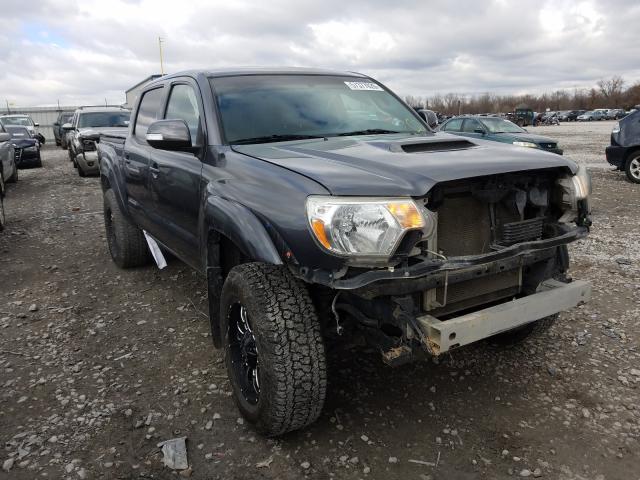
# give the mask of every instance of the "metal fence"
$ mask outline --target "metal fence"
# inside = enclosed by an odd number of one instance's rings
[[[8,110],[5,108],[0,108],[0,115],[7,114],[26,114],[30,115],[34,122],[39,124],[38,131],[43,134],[47,142],[54,142],[53,125],[57,119],[59,114],[64,111],[70,111],[72,112],[80,107],[77,106],[54,106],[52,107],[12,107]],[[110,106],[118,107],[121,105],[107,105]],[[101,107],[105,105],[98,105]]]

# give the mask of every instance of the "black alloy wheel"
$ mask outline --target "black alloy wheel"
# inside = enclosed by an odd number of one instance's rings
[[[259,356],[256,341],[252,328],[247,309],[239,303],[235,303],[229,311],[228,322],[228,346],[233,375],[236,382],[240,389],[244,399],[249,405],[257,405],[260,398],[260,383]]]

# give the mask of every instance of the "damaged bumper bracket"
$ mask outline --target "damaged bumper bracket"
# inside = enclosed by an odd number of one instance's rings
[[[418,323],[426,339],[426,349],[433,354],[437,355],[448,351],[454,348],[472,343],[505,331],[513,329],[554,314],[569,309],[589,300],[591,292],[591,287],[589,283],[584,281],[574,281],[570,283],[565,283],[554,280],[547,280],[540,285],[537,293],[521,298],[445,321],[441,321],[431,315],[425,315],[417,318]]]

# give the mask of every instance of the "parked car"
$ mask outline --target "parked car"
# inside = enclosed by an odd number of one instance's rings
[[[626,116],[626,111],[623,109],[610,109],[605,113],[605,118],[608,120],[618,120]]]
[[[7,126],[21,126],[27,128],[31,136],[37,139],[41,144],[45,144],[45,138],[42,134],[38,132],[39,123],[35,123],[29,115],[23,114],[8,114],[6,115],[0,115],[0,124]]]
[[[439,127],[441,131],[461,136],[494,141],[525,147],[534,148],[562,155],[564,151],[557,146],[557,141],[545,136],[532,134],[510,121],[499,117],[487,117],[461,116],[449,120]]]
[[[625,172],[629,180],[634,183],[640,183],[640,111],[636,111],[635,113],[628,115],[619,121],[614,127],[611,134],[610,146],[606,147],[605,153],[608,163]]]
[[[63,129],[68,132],[67,138],[69,158],[81,177],[91,174],[97,174],[99,170],[98,156],[96,146],[100,133],[107,133],[129,127],[130,110],[116,107],[93,107],[77,109],[72,118],[73,122],[64,124]]]
[[[587,112],[584,110],[571,110],[569,111],[563,112],[559,117],[560,122],[561,121],[566,121],[568,122],[573,121],[577,121],[577,117]]]
[[[22,126],[9,125],[4,128],[11,134],[12,142],[15,152],[15,163],[18,168],[33,167],[42,168],[42,162],[40,148],[40,143],[38,139],[32,136],[31,132],[26,127]]]
[[[64,149],[67,149],[65,131],[62,127],[65,123],[69,123],[72,117],[74,112],[61,112],[56,120],[53,125],[53,131],[56,145],[60,146]]]
[[[605,119],[605,115],[603,112],[598,110],[593,110],[595,111],[588,111],[582,114],[577,117],[577,121],[588,121],[603,120]]]
[[[5,127],[0,124],[0,196],[4,196],[5,192],[5,183],[12,183],[18,181],[18,170],[15,161],[15,150],[11,140],[11,134],[6,131]]]
[[[328,387],[325,345],[338,335],[362,334],[391,366],[442,353],[497,334],[513,342],[550,325],[558,313],[589,298],[590,284],[564,276],[568,266],[567,244],[588,235],[590,178],[585,168],[562,156],[431,131],[417,113],[376,80],[361,74],[310,69],[260,69],[192,71],[162,77],[142,87],[127,135],[103,134],[98,142],[107,244],[114,262],[124,268],[146,264],[152,253],[162,267],[164,248],[207,277],[213,344],[224,349],[231,389],[241,414],[261,433],[274,436],[306,426],[319,417]]]

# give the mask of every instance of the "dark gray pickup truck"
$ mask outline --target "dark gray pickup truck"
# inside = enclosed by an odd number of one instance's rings
[[[325,397],[327,376],[325,344],[340,335],[362,335],[381,352],[383,362],[393,365],[435,355],[490,337],[511,343],[550,325],[559,313],[589,299],[590,285],[566,277],[569,262],[567,244],[588,234],[590,178],[586,170],[570,160],[554,154],[432,132],[422,119],[387,88],[367,76],[353,73],[300,69],[240,69],[182,72],[153,81],[141,92],[126,136],[103,135],[98,144],[108,246],[114,261],[122,268],[143,265],[153,256],[161,267],[167,250],[207,277],[212,338],[216,347],[224,348],[229,378],[239,410],[262,434],[274,436],[309,425],[319,416]]]

